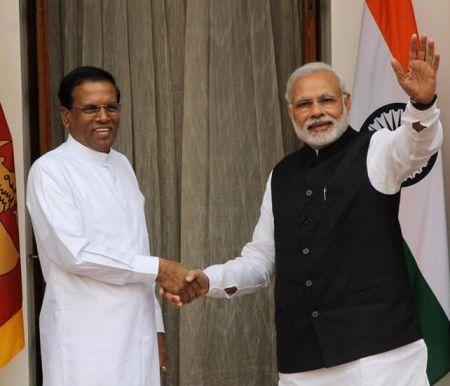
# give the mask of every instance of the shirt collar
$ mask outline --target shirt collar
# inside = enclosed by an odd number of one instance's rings
[[[70,154],[74,156],[78,159],[83,160],[90,162],[94,162],[100,164],[108,164],[111,156],[111,149],[109,153],[99,152],[89,148],[76,140],[69,134],[66,143],[66,147]]]

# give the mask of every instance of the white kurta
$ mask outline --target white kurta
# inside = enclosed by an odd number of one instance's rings
[[[439,110],[436,106],[424,111],[418,111],[409,102],[402,118],[402,125],[396,131],[380,130],[372,136],[367,156],[367,165],[369,180],[374,188],[385,194],[394,194],[400,190],[402,182],[411,174],[425,165],[431,155],[438,150],[442,142],[442,129],[439,119]],[[425,374],[427,356],[425,343],[421,340],[401,348],[351,362],[344,365],[295,374],[280,374],[280,386],[292,386],[296,385],[309,386],[317,385],[324,386],[347,386],[351,385],[366,386],[390,385],[407,386],[423,386],[428,384]],[[236,287],[235,296],[253,292],[268,285],[275,272],[274,218],[272,208],[271,177],[269,177],[261,208],[260,217],[254,231],[253,238],[242,250],[241,256],[220,265],[216,265],[206,268],[205,272],[211,282],[208,296],[214,297],[231,298],[223,289]],[[412,123],[418,121],[426,128],[417,133],[412,127]]]
[[[144,213],[144,199],[131,166],[125,156],[113,150],[106,154],[89,149],[69,136],[67,142],[38,159],[30,170],[27,189],[27,205],[31,216],[46,287],[40,318],[40,331],[44,382],[44,386],[154,386],[160,384],[159,362],[156,331],[163,331],[161,310],[155,296],[154,286],[159,264],[158,258],[150,256],[148,236]]]

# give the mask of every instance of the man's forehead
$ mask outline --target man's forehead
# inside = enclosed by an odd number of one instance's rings
[[[84,98],[101,94],[109,93],[115,96],[116,94],[116,90],[113,84],[106,80],[86,80],[73,88],[72,93],[73,98]]]
[[[329,94],[336,94],[340,89],[340,84],[339,79],[333,72],[329,71],[319,71],[307,74],[296,81],[293,87],[294,95],[299,98],[301,95],[310,96],[316,96],[328,93]]]

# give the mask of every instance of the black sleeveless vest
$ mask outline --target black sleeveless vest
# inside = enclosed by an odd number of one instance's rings
[[[339,140],[317,153],[307,146],[283,159],[274,169],[272,177],[272,197],[276,259],[276,277],[275,292],[278,370],[284,373],[301,372],[340,364],[393,349],[420,339],[421,334],[404,261],[402,237],[398,217],[400,194],[386,195],[374,190],[368,178],[366,160],[371,133],[357,133],[349,128]]]

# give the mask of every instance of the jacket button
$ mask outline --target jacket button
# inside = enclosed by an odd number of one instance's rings
[[[307,287],[311,287],[312,285],[312,281],[311,280],[307,280],[305,283],[306,288]]]
[[[319,315],[320,314],[316,311],[313,311],[311,314],[313,318],[317,318]]]
[[[307,248],[305,248],[302,250],[302,254],[304,255],[308,255],[310,252],[311,251]]]
[[[311,189],[307,189],[309,190],[306,190],[305,194],[307,194],[305,195],[309,197],[312,196],[313,193]]]
[[[308,225],[310,223],[310,219],[306,218],[303,220],[303,225]]]

